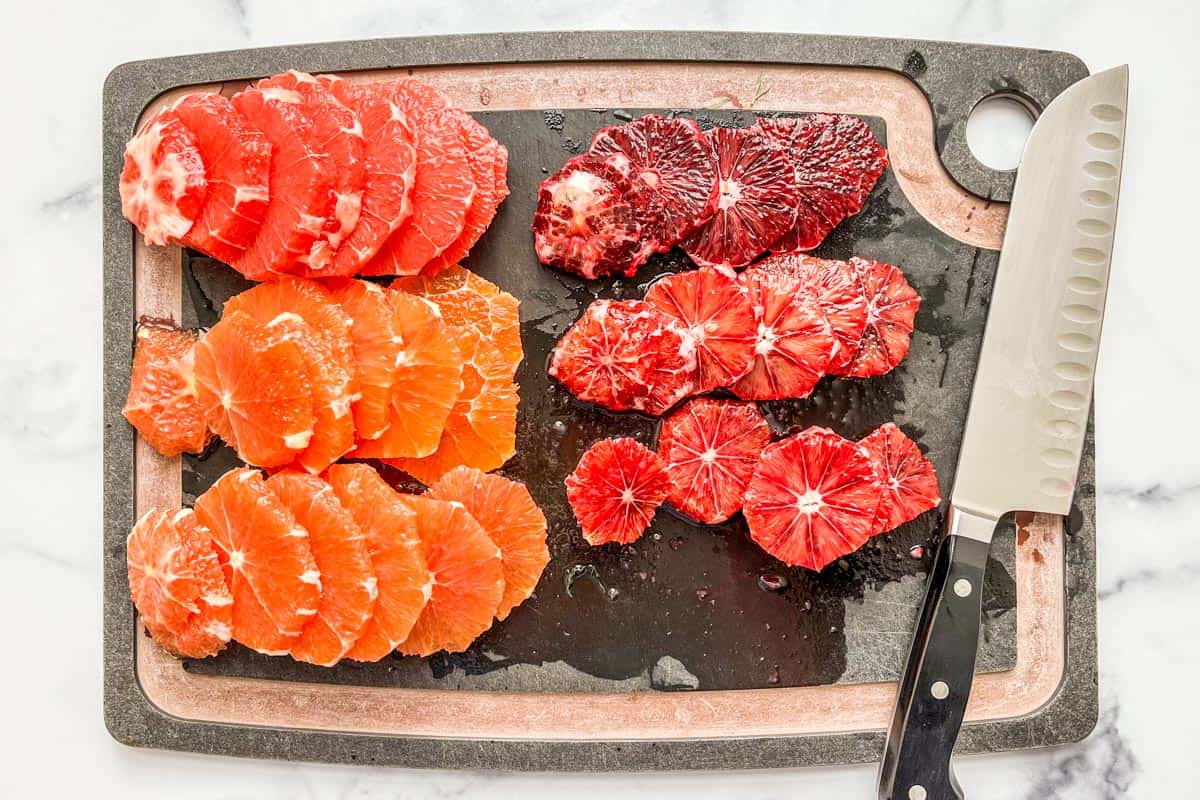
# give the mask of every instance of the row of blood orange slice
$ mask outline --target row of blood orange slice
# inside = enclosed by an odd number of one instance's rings
[[[344,659],[375,662],[393,652],[414,655],[461,651],[533,593],[548,559],[545,518],[522,483],[462,466],[449,471],[421,495],[399,494],[368,464],[334,464],[321,476],[288,469],[266,477],[258,470],[240,467],[225,474],[198,498],[193,509],[154,510],[141,517],[128,537],[127,566],[132,599],[149,634],[176,656],[200,658],[218,654],[231,639],[256,651],[329,667]]]
[[[431,277],[416,276],[384,285],[356,279],[312,280],[288,277],[258,285],[226,301],[220,321],[204,334],[147,322],[139,328],[125,416],[148,442],[165,455],[203,451],[210,430],[224,440],[248,464],[275,470],[291,466],[316,475],[343,457],[383,459],[428,485],[460,464],[490,472],[514,455],[518,394],[514,376],[523,356],[516,298],[470,271],[454,265]]]
[[[251,280],[270,280],[280,276],[433,275],[462,259],[481,236],[507,195],[507,150],[481,125],[434,88],[412,78],[361,83],[291,70],[259,81],[228,98],[214,93],[189,94],[147,119],[127,145],[119,185],[123,212],[150,244],[181,244],[227,262]]]

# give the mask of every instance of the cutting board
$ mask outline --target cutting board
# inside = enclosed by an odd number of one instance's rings
[[[581,405],[545,375],[554,342],[595,297],[638,297],[656,276],[690,267],[679,252],[658,256],[632,279],[588,283],[537,265],[529,230],[538,182],[587,145],[596,129],[650,111],[691,116],[703,126],[751,124],[756,114],[838,111],[862,115],[888,147],[893,162],[862,212],[836,229],[815,254],[836,259],[856,255],[899,264],[923,298],[910,355],[898,371],[869,381],[824,381],[808,400],[763,404],[777,432],[818,423],[855,438],[893,419],[928,450],[948,495],[1006,215],[1012,176],[978,165],[964,146],[965,117],[976,101],[1000,90],[1041,106],[1087,71],[1070,55],[943,43],[727,34],[557,34],[375,41],[243,52],[128,65],[115,71],[106,89],[106,717],[115,737],[136,744],[248,755],[437,766],[606,769],[786,765],[876,759],[940,520],[931,511],[818,574],[779,565],[750,542],[740,517],[722,526],[697,527],[665,512],[634,546],[590,548],[578,537],[561,480],[597,439],[624,434],[652,442],[655,421]],[[133,322],[144,314],[201,326],[215,323],[224,300],[246,286],[225,266],[176,248],[147,248],[134,240],[113,199],[121,147],[148,103],[191,89],[234,92],[245,80],[288,67],[366,78],[404,72],[436,85],[477,116],[510,151],[510,197],[467,265],[520,298],[524,347],[517,456],[501,471],[526,483],[548,517],[552,559],[534,597],[464,653],[317,668],[232,647],[215,659],[179,662],[161,653],[136,626],[124,579],[124,536],[137,513],[155,504],[189,502],[238,461],[226,447],[199,456],[165,460],[135,438],[118,413],[128,384]],[[1057,743],[1085,736],[1095,715],[1093,531],[1090,444],[1070,524],[1054,517],[1011,518],[994,546],[985,587],[979,678],[960,748],[986,750]],[[787,578],[783,592],[759,589],[762,574]]]

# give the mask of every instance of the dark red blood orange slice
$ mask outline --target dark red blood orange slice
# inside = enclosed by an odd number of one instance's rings
[[[200,214],[206,198],[207,188],[205,166],[194,135],[172,110],[164,110],[148,120],[126,146],[119,188],[123,214],[142,234],[148,244],[162,245],[179,240],[187,234]]]
[[[590,153],[604,158],[629,177],[634,191],[643,196],[651,218],[643,234],[653,242],[656,251],[665,253],[716,213],[718,196],[716,168],[708,143],[696,122],[685,118],[668,119],[651,113],[626,124],[602,128],[593,138]]]
[[[921,452],[916,443],[909,438],[893,423],[889,422],[878,428],[860,442],[869,452],[881,476],[882,497],[874,519],[873,533],[882,533],[893,529],[938,506],[941,500],[937,476],[932,464]]]
[[[589,280],[613,274],[633,275],[647,260],[653,251],[653,241],[646,238],[645,228],[651,217],[645,204],[648,198],[634,193],[630,180],[618,169],[599,156],[585,155],[569,159],[560,171],[541,183],[532,227],[536,252],[540,263],[561,269]]]
[[[657,455],[632,438],[618,438],[598,441],[584,454],[576,468],[566,479],[567,498],[586,541],[593,546],[613,542],[628,544],[638,539],[650,524],[658,508],[666,499],[670,484],[665,468]]]
[[[329,280],[326,285],[333,298],[352,320],[350,337],[358,382],[358,397],[351,405],[358,439],[370,439],[379,437],[388,425],[390,393],[400,348],[394,328],[394,307],[386,290],[373,283],[351,279]]]
[[[697,270],[674,274],[655,282],[646,293],[645,302],[677,320],[684,326],[695,343],[697,367],[695,392],[700,393],[731,385],[749,371],[754,364],[757,323],[754,309],[747,293],[737,280],[715,269],[702,268]]]
[[[859,212],[888,163],[887,151],[875,138],[868,125],[858,117],[842,114],[812,114],[797,118],[760,118],[755,125],[773,142],[785,150],[793,161],[799,193],[796,224],[771,247],[777,252],[804,251],[816,247],[832,229],[847,217]]]
[[[313,558],[307,531],[297,523],[292,513],[267,487],[261,473],[256,470],[241,468],[228,471],[196,500],[195,512],[200,522],[209,529],[233,597],[232,637],[243,645],[267,654],[285,654],[299,637],[303,628],[316,616],[321,594],[321,575]]]
[[[169,511],[150,511],[139,520],[127,538],[127,569],[132,599],[147,629],[159,644],[177,657],[202,658],[219,653],[231,638],[233,598],[227,585],[209,531],[199,523],[191,509]]]
[[[827,429],[814,427],[770,445],[764,450],[745,494],[743,510],[752,539],[771,555],[787,564],[819,571],[829,564],[861,547],[874,532],[873,525],[881,494],[878,475],[866,447],[847,440]]]
[[[738,267],[748,264],[760,255],[793,225],[796,216],[795,207],[798,197],[793,167],[787,155],[756,129],[715,128],[706,133],[717,169],[719,193],[716,214],[682,243],[683,250],[699,265]]]
[[[742,273],[738,278],[746,289],[755,310],[757,325],[754,362],[750,371],[733,386],[734,393],[745,400],[770,400],[806,397],[825,374],[835,345],[835,340],[827,319],[811,295],[805,292],[801,281],[790,273],[765,271],[754,267]]]
[[[761,455],[771,436],[767,423],[754,404],[705,397],[690,400],[665,419],[660,431],[657,449],[670,481],[668,500],[678,511],[701,523],[714,524],[724,522],[741,509],[744,493]]]
[[[285,470],[267,479],[267,487],[295,517],[297,524],[308,532],[308,540],[317,568],[321,575],[321,593],[316,615],[304,626],[298,639],[291,644],[290,656],[300,661],[323,666],[335,665],[355,643],[372,617],[378,589],[366,536],[339,500],[331,487],[319,477]]]
[[[144,439],[162,455],[173,456],[183,452],[200,453],[205,449],[209,435],[204,409],[197,396],[194,366],[194,351],[198,338],[198,333],[150,323],[138,325],[129,391],[122,413]]]
[[[258,233],[267,208],[269,197],[268,182],[272,147],[264,134],[250,125],[223,95],[212,93],[187,95],[173,107],[174,112],[193,134],[204,164],[208,186],[206,200],[193,226],[180,240],[181,244],[229,263],[239,258]]]
[[[234,449],[245,463],[266,467],[287,465],[309,446],[313,436],[314,420],[314,397],[305,349],[285,327],[268,328],[246,313],[235,311],[227,314],[195,345],[196,388],[199,401],[204,408],[208,426]]]
[[[458,652],[465,651],[477,637],[491,627],[504,592],[504,578],[500,550],[487,533],[460,503],[415,496],[402,496],[401,500],[414,512],[425,559],[433,579],[432,593],[408,637],[398,646],[402,654],[427,656],[439,651]]]
[[[344,657],[359,661],[379,661],[406,639],[430,596],[433,586],[416,526],[416,517],[399,495],[367,464],[334,464],[326,473],[326,478],[344,507],[350,512],[359,528],[366,534],[373,569],[377,579],[377,595],[373,614],[362,634]]]
[[[639,410],[658,415],[694,389],[695,344],[678,323],[645,302],[600,300],[592,303],[555,347],[548,373],[560,381],[578,398],[616,411]]]
[[[261,89],[277,89],[299,94],[302,109],[310,121],[312,140],[317,151],[328,155],[335,169],[335,177],[330,193],[330,211],[321,232],[302,261],[314,275],[332,274],[334,254],[352,233],[359,221],[365,184],[365,150],[364,129],[356,113],[336,97],[327,86],[312,75],[294,70],[289,70],[259,82],[256,86]]]
[[[532,594],[549,560],[546,538],[546,519],[523,484],[495,474],[490,474],[468,467],[455,467],[430,486],[426,494],[430,499],[460,503],[480,525],[500,550],[504,581],[504,593],[495,614],[496,620],[504,620],[512,610]]]
[[[269,176],[270,197],[258,235],[232,266],[251,280],[266,280],[274,274],[298,269],[320,236],[332,211],[332,192],[337,180],[337,168],[330,156],[321,149],[320,139],[304,109],[303,95],[293,90],[253,86],[232,97],[232,103],[251,126],[263,132],[272,147]]]
[[[894,266],[866,259],[852,258],[850,264],[857,274],[867,306],[866,325],[853,358],[840,374],[850,377],[864,378],[884,374],[897,366],[908,353],[916,314],[920,304],[920,297],[907,281],[901,270]]]

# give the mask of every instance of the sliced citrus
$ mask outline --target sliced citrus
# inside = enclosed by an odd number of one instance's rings
[[[546,519],[523,484],[495,474],[488,474],[470,467],[458,467],[445,474],[431,486],[426,494],[431,499],[460,503],[480,525],[500,550],[505,590],[495,614],[497,620],[504,620],[512,610],[532,594],[550,558],[546,540]]]
[[[875,531],[873,525],[882,492],[877,472],[865,447],[845,439],[828,429],[813,427],[768,446],[764,450],[745,494],[743,510],[752,539],[771,555],[787,564],[819,571],[829,564],[861,547]]]
[[[581,459],[575,470],[566,478],[567,498],[586,541],[593,546],[613,542],[628,544],[638,539],[650,524],[658,508],[666,498],[670,488],[670,482],[664,467],[657,455],[632,438],[603,439],[591,446]]]
[[[194,135],[172,110],[164,110],[148,120],[126,146],[119,188],[123,215],[143,234],[147,244],[162,245],[181,239],[189,231],[200,214],[207,192],[205,167]]]
[[[355,643],[372,617],[378,589],[366,536],[329,485],[319,477],[285,470],[267,479],[267,487],[293,515],[298,525],[305,529],[316,565],[321,575],[321,593],[316,615],[305,625],[290,651],[291,657],[304,662],[324,666],[336,664]]]
[[[138,326],[129,392],[122,413],[134,428],[162,455],[173,456],[184,452],[199,453],[204,450],[209,436],[204,409],[197,396],[194,366],[194,350],[199,337],[196,332],[180,330],[164,325],[146,322]]]
[[[399,646],[399,651],[407,655],[427,656],[439,651],[461,652],[491,626],[504,593],[504,578],[500,550],[476,520],[469,514],[461,503],[440,501],[421,496],[401,496],[401,500],[414,513],[425,559],[432,576],[432,593],[409,635]]]
[[[875,516],[873,528],[876,534],[889,531],[929,510],[937,507],[941,501],[937,477],[933,465],[921,452],[916,443],[909,438],[892,422],[883,425],[861,440],[861,444],[867,448],[877,468],[882,474],[882,497]]]
[[[243,311],[227,312],[195,347],[195,368],[197,395],[205,411],[208,426],[238,452],[240,458],[250,464],[267,467],[285,466],[307,448],[313,436],[314,404],[307,357],[294,332],[295,324],[287,320],[277,326],[267,328]]]
[[[388,425],[390,393],[400,347],[394,328],[394,307],[386,290],[373,283],[349,279],[342,279],[325,282],[330,294],[352,320],[350,338],[358,383],[358,397],[351,406],[358,439],[370,439],[379,437]]]
[[[341,502],[367,537],[372,567],[376,575],[378,592],[372,617],[359,638],[344,657],[359,661],[377,661],[395,650],[407,637],[430,596],[433,586],[416,526],[416,517],[395,491],[370,467],[364,464],[335,464],[329,468],[325,477]]]
[[[292,513],[268,488],[259,471],[240,467],[228,472],[196,499],[195,511],[199,521],[209,529],[233,597],[232,637],[243,645],[267,654],[285,654],[300,635],[303,628],[316,615],[321,594],[321,576],[311,550],[307,531],[297,523]]]
[[[865,378],[886,373],[897,366],[908,353],[916,314],[920,305],[920,298],[899,269],[891,265],[859,258],[852,258],[850,263],[857,275],[867,304],[866,325],[853,358],[839,374],[849,377]]]
[[[713,524],[724,522],[741,509],[745,490],[761,455],[771,436],[769,426],[754,404],[705,397],[690,400],[664,420],[659,436],[657,450],[670,480],[669,501],[676,509],[698,522]]]

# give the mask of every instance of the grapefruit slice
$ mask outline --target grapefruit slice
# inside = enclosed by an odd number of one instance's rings
[[[365,143],[362,124],[353,110],[346,106],[320,81],[312,75],[294,70],[289,70],[259,82],[256,86],[266,92],[272,89],[298,93],[302,109],[309,121],[314,149],[329,156],[335,172],[329,203],[330,211],[320,234],[314,241],[308,254],[300,259],[313,274],[330,274],[334,255],[358,224],[365,184]]]
[[[145,321],[137,327],[130,388],[122,413],[144,439],[160,453],[166,456],[175,456],[183,452],[202,453],[207,443],[209,434],[205,419],[205,411],[197,396],[194,366],[194,350],[199,337],[195,331],[185,331]]]
[[[657,449],[670,481],[668,500],[678,510],[692,519],[705,524],[716,524],[726,521],[741,509],[744,493],[761,455],[771,436],[769,426],[754,404],[705,397],[691,400],[665,419],[660,431]]]
[[[227,300],[222,313],[243,312],[268,330],[279,330],[282,335],[290,335],[304,352],[313,399],[314,422],[312,440],[295,460],[307,471],[316,475],[354,447],[354,428],[351,405],[356,392],[355,367],[350,335],[352,321],[327,291],[317,282],[282,276],[279,280],[259,285]]]
[[[738,267],[748,264],[760,255],[795,223],[798,196],[793,167],[787,155],[756,129],[732,129],[717,127],[706,133],[716,166],[719,194],[716,214],[682,243],[683,250],[699,265]]]
[[[393,489],[370,467],[364,464],[335,464],[329,468],[325,477],[341,502],[367,537],[372,566],[376,576],[378,592],[372,617],[361,635],[344,657],[359,661],[377,661],[395,650],[407,637],[430,596],[433,586],[416,526],[416,516]]]
[[[205,166],[193,134],[173,111],[165,110],[148,120],[126,146],[119,188],[123,215],[140,231],[148,244],[163,245],[180,239],[192,228],[204,205],[207,189]]]
[[[307,531],[297,523],[291,512],[268,488],[259,471],[240,467],[225,473],[195,501],[195,512],[200,522],[211,531],[224,574],[233,596],[232,637],[243,645],[269,655],[285,655],[317,612],[322,590],[321,576],[311,550]]]
[[[448,417],[462,390],[462,361],[454,338],[447,330],[435,305],[421,298],[398,291],[388,291],[387,296],[393,307],[393,330],[399,345],[391,386],[387,427],[379,438],[360,441],[353,455],[359,458],[420,458],[432,454],[437,448]]]
[[[881,475],[882,497],[873,522],[873,533],[889,531],[929,510],[937,507],[941,501],[937,477],[933,465],[921,452],[916,443],[909,438],[893,423],[889,422],[878,428],[860,442],[868,451]]]
[[[748,400],[769,400],[807,397],[826,372],[835,342],[829,323],[814,299],[804,291],[801,281],[788,273],[770,272],[753,268],[739,275],[739,280],[746,289],[756,312],[758,330],[754,361],[751,370],[732,387],[739,397]]]
[[[654,283],[645,295],[645,302],[680,322],[688,331],[696,347],[697,370],[694,391],[699,393],[730,385],[749,371],[754,363],[757,325],[754,308],[746,291],[735,279],[714,269],[702,269],[675,274]]]
[[[225,96],[214,93],[199,93],[185,96],[172,110],[193,134],[204,165],[208,185],[205,202],[195,223],[180,239],[181,244],[228,263],[237,260],[258,234],[269,200],[268,182],[272,147],[264,134],[248,124]]]
[[[425,560],[432,576],[432,593],[409,635],[399,646],[399,652],[408,655],[427,656],[439,651],[458,652],[465,651],[477,637],[491,627],[504,592],[504,578],[500,550],[485,531],[460,503],[443,501],[417,496],[400,496],[401,501],[414,513]]]
[[[599,156],[587,154],[569,159],[561,170],[541,183],[532,227],[536,254],[542,264],[563,270],[589,280],[616,274],[631,276],[646,262],[653,251],[654,242],[646,238],[644,228],[653,219],[645,204],[649,197],[634,193],[630,180],[618,168]]]
[[[785,151],[793,162],[799,192],[796,223],[771,248],[777,252],[803,251],[815,248],[831,230],[846,218],[859,212],[888,163],[887,151],[875,138],[868,125],[858,117],[842,114],[811,114],[797,118],[759,118],[755,125],[767,138]]]
[[[263,132],[272,147],[269,176],[270,197],[258,235],[232,266],[250,280],[267,280],[274,274],[294,270],[308,257],[313,245],[321,235],[332,211],[332,192],[337,182],[337,168],[330,156],[322,150],[320,138],[304,108],[304,97],[294,90],[255,85],[233,96],[232,103],[250,125]]]
[[[287,465],[308,447],[314,432],[314,395],[310,385],[308,360],[303,347],[297,340],[296,324],[287,320],[279,326],[265,327],[243,311],[228,312],[200,341],[195,348],[196,391],[209,427],[232,447],[246,463],[266,467]]]
[[[644,233],[657,252],[666,252],[704,223],[716,213],[718,197],[716,168],[707,140],[694,120],[678,117],[669,119],[651,113],[626,124],[602,128],[593,139],[589,153],[602,157],[629,177],[634,192],[645,196],[644,202],[650,213]]]
[[[378,438],[388,426],[390,393],[400,349],[398,337],[394,329],[394,307],[386,290],[373,283],[349,279],[329,280],[326,285],[332,297],[352,320],[350,338],[358,384],[358,396],[351,406],[357,436],[360,440]]]
[[[500,550],[504,583],[504,592],[494,616],[498,620],[504,620],[514,608],[531,596],[549,560],[546,538],[546,519],[523,484],[498,475],[490,474],[468,467],[458,467],[445,474],[431,486],[426,494],[430,499],[458,503],[474,518]]]
[[[752,539],[768,553],[786,564],[819,571],[829,564],[861,547],[874,532],[874,520],[881,496],[879,477],[866,448],[843,438],[829,429],[813,427],[765,447],[745,494],[743,510]]]
[[[867,306],[866,325],[853,358],[839,374],[849,377],[863,378],[884,374],[897,366],[908,353],[916,314],[920,304],[920,297],[907,281],[902,271],[891,265],[859,258],[852,258],[850,264],[858,277]]]
[[[267,487],[293,515],[298,525],[308,532],[308,539],[317,568],[321,575],[321,593],[316,615],[304,626],[298,639],[291,644],[290,656],[300,661],[323,666],[335,665],[355,643],[372,617],[378,589],[366,536],[326,482],[315,476],[286,470],[271,476],[266,483]]]
[[[567,498],[586,541],[593,546],[613,542],[628,544],[638,539],[650,524],[658,508],[666,498],[670,489],[670,481],[663,465],[657,455],[632,438],[618,438],[598,441],[584,454],[576,468],[566,479]]]
[[[132,598],[144,624],[155,640],[172,654],[181,657],[202,658],[219,653],[231,638],[232,596],[225,580],[209,531],[200,525],[192,511],[186,509],[171,511],[150,511],[137,522],[127,538],[127,570]]]

